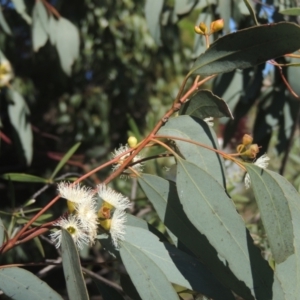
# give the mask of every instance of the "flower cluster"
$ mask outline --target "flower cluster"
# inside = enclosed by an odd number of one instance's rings
[[[99,223],[104,229],[110,232],[113,244],[117,250],[119,247],[119,243],[124,239],[125,229],[126,215],[125,210],[131,206],[131,204],[128,198],[119,193],[118,193],[109,187],[103,184],[99,184],[97,188],[98,194],[101,200],[101,205],[99,211],[98,210]]]
[[[120,156],[119,160],[114,164],[112,170],[115,171],[120,168],[120,167],[124,162],[131,154],[132,152],[128,151],[130,150],[130,148],[127,143],[126,145],[122,145],[117,149],[113,152],[113,158]],[[141,163],[137,163],[138,161],[142,159],[143,158],[139,155],[136,155],[132,160],[133,165],[131,166],[132,170],[138,173],[141,173],[143,170],[143,164]],[[129,177],[134,174],[133,173],[129,171],[126,171],[122,176],[126,178],[127,177]]]
[[[96,211],[96,201],[94,197],[94,192],[88,188],[77,184],[73,185],[68,183],[63,182],[58,185],[58,190],[61,197],[67,199],[68,209],[68,217],[63,217],[53,224],[66,230],[70,233],[76,245],[80,248],[82,248],[84,244],[93,244],[97,235],[98,219]],[[50,236],[57,249],[61,244],[61,230],[58,230],[51,234]]]

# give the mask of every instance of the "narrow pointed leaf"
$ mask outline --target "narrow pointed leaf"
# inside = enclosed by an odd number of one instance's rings
[[[271,171],[262,169],[256,166],[249,164],[246,167],[251,179],[251,186],[254,192],[264,226],[271,248],[274,259],[276,263],[281,263],[288,257],[294,253],[294,247],[293,243],[294,235],[291,214],[287,199],[290,195],[285,186],[280,184],[277,180],[279,175]]]
[[[3,244],[5,239],[5,228],[1,219],[0,217],[0,248]]]
[[[279,13],[286,15],[289,15],[296,16],[300,15],[300,9],[299,7],[295,7],[293,8],[285,9],[280,11]]]
[[[229,288],[246,299],[250,292],[244,285],[239,282],[230,271],[219,259],[215,250],[209,244],[206,239],[194,226],[189,220],[183,211],[181,204],[178,197],[175,184],[157,176],[148,174],[144,174],[138,180],[144,192],[153,205],[157,213],[160,218],[171,232],[198,257],[200,257],[202,261],[205,261],[207,267],[223,285]],[[221,292],[224,288],[222,287],[217,289]]]
[[[51,180],[53,179],[65,164],[70,158],[77,150],[79,147],[81,143],[79,143],[81,142],[77,143],[68,150],[68,151],[63,157],[56,167],[51,176],[50,179]]]
[[[151,34],[157,45],[161,45],[161,28],[160,19],[163,6],[164,2],[163,0],[147,0],[145,4],[145,15],[148,27]]]
[[[62,255],[62,259],[64,274],[66,282],[68,294],[70,299],[75,300],[88,300],[89,298],[83,276],[80,264],[79,255],[73,240],[71,236],[67,231],[62,229],[62,238],[61,245]]]
[[[210,117],[218,118],[223,117],[228,117],[233,119],[232,114],[225,101],[212,93],[211,91],[207,90],[201,90],[195,94],[189,101],[183,104],[180,110],[180,115],[188,115],[202,119]]]
[[[32,23],[32,21],[31,17],[27,14],[26,10],[26,6],[25,5],[24,0],[12,0],[12,1],[15,6],[16,10],[27,23],[30,24]]]
[[[210,243],[217,251],[221,257],[225,259],[229,267],[236,277],[245,283],[250,289],[254,297],[258,299],[268,299],[272,296],[273,285],[276,287],[280,285],[276,279],[271,269],[267,266],[267,262],[260,258],[260,254],[258,249],[254,247],[252,239],[249,237],[243,221],[236,211],[235,207],[222,186],[204,170],[189,162],[178,158],[177,175],[177,191],[184,210],[192,223],[201,233],[205,234]]]
[[[12,35],[11,30],[6,21],[3,14],[2,9],[0,11],[0,24],[3,30],[6,34],[11,35],[11,33]]]
[[[197,118],[183,115],[178,117],[172,118],[158,131],[157,135],[172,136],[186,139],[192,142],[193,141],[206,145],[212,148],[218,148],[215,133],[205,122]],[[225,177],[222,157],[212,151],[191,143],[174,139],[181,155],[187,160],[197,165],[205,170],[210,174],[221,184],[225,186]]]
[[[293,247],[294,252],[282,263],[276,264],[275,271],[277,276],[280,281],[285,293],[285,299],[298,299],[300,292],[300,255],[299,251],[300,247],[300,195],[292,185],[282,176],[274,172],[268,170],[264,170],[261,175],[264,180],[267,178],[268,185],[267,188],[273,192],[274,188],[281,197],[281,202],[287,202],[290,212],[290,216],[287,216],[287,220],[283,220],[285,226],[289,227],[288,222],[291,222],[293,227]],[[253,176],[253,171],[248,168],[249,174],[252,171],[252,175],[251,179],[252,183],[251,185],[254,189],[254,185],[257,184],[256,176]]]
[[[206,267],[197,260],[174,247],[166,243],[161,243],[156,236],[140,228],[128,226],[126,230],[125,240],[122,244],[120,251],[122,258],[124,251],[131,253],[135,257],[139,256],[138,251],[144,254],[140,256],[142,260],[145,255],[154,265],[155,263],[165,275],[169,281],[189,289],[195,290],[207,295],[217,300],[233,299],[231,292],[218,283]],[[126,267],[127,269],[126,263],[123,261]],[[130,278],[134,281],[133,277]]]
[[[44,178],[28,174],[18,173],[6,173],[1,176],[3,179],[20,182],[33,182],[48,183],[48,180]]]
[[[67,75],[71,75],[71,68],[74,61],[78,58],[79,54],[80,39],[78,29],[68,20],[62,17],[56,22],[56,45],[60,60],[61,65],[63,70]]]
[[[28,120],[30,113],[29,109],[23,97],[16,91],[12,89],[9,89],[8,96],[12,102],[8,107],[8,112],[11,123],[18,135],[19,140],[23,151],[23,155],[25,158],[27,165],[31,164],[33,153],[33,136],[32,132],[31,125]]]
[[[32,20],[33,18],[32,33],[33,48],[36,53],[41,47],[42,47],[46,44],[48,37],[47,30],[48,32],[48,20],[42,17],[46,15],[42,12],[44,8],[45,9],[42,3],[38,1],[37,1],[34,6],[33,11]]]
[[[42,300],[62,300],[63,298],[53,290],[44,282],[30,272],[20,268],[13,267],[11,268],[4,268],[0,269],[0,288],[4,293],[4,294],[12,299],[19,299]]]
[[[125,241],[122,245],[120,252],[121,257],[126,269],[130,276],[138,292],[142,299],[179,299],[173,287],[164,274],[156,264],[144,253],[139,249],[133,245]]]
[[[210,45],[210,46],[196,61],[192,69],[193,74],[202,76],[229,72],[235,69],[243,69],[260,64],[268,60],[273,59],[288,53],[294,52],[300,48],[300,27],[294,23],[280,22],[281,23],[256,26],[223,36]]]

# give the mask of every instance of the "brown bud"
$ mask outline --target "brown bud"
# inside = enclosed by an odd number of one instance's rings
[[[209,33],[208,32],[208,29],[205,23],[201,22],[199,25],[200,30],[205,34]]]
[[[258,152],[259,152],[259,148],[257,144],[252,144],[249,148],[249,153],[250,151],[249,156],[251,158],[255,158]]]
[[[219,31],[223,29],[224,27],[224,20],[222,19],[218,19],[220,20],[217,20],[211,23],[210,28],[210,32],[211,34]]]
[[[253,141],[253,137],[247,134],[244,134],[242,142],[244,146],[250,145]]]

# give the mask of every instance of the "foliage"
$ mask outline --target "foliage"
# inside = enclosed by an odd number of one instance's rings
[[[283,22],[275,9],[280,3],[251,5],[249,1],[146,1],[144,6],[133,1],[96,3],[90,0],[74,2],[72,8],[65,2],[30,1],[14,0],[0,12],[0,24],[2,28],[0,67],[1,100],[3,104],[1,136],[1,155],[8,160],[1,170],[1,179],[10,195],[11,205],[3,203],[0,222],[0,252],[3,265],[0,269],[0,288],[6,296],[16,299],[61,299],[67,295],[71,299],[86,299],[100,293],[103,299],[256,299],[297,299],[300,292],[299,277],[300,251],[300,195],[295,188],[282,174],[292,166],[287,164],[288,155],[300,163],[292,148],[300,115],[298,91],[290,82],[299,65],[300,29],[293,18]],[[251,186],[256,201],[263,230],[267,237],[261,236],[265,244],[261,249],[255,244],[253,232],[239,212],[233,198],[243,195],[243,188],[233,177],[233,165],[238,168],[238,182],[244,178],[246,187]],[[192,29],[189,17],[198,16],[193,52],[190,45],[180,45],[180,26]],[[65,281],[59,286],[57,277],[39,266],[40,259],[57,257],[63,271],[55,269]],[[271,143],[283,157],[278,173],[266,169],[270,159],[265,153]],[[251,127],[245,121],[245,116],[255,106],[253,136],[244,133]],[[128,131],[128,145],[121,146],[108,158],[111,148],[124,140]],[[195,58],[186,71],[182,65],[189,56]],[[31,186],[30,195],[19,195],[23,186]],[[284,14],[298,14],[296,7],[283,10]],[[170,166],[166,170],[160,167],[165,163]],[[95,285],[89,284],[86,277],[90,277]],[[150,212],[142,219],[143,210]],[[74,155],[79,148],[83,155]],[[125,196],[130,190],[132,200]],[[236,32],[229,24],[238,26]],[[298,167],[293,165],[292,175]],[[53,191],[58,185],[58,195]],[[53,243],[58,250],[54,254]],[[173,87],[181,82],[179,89]],[[234,98],[234,105],[228,100]],[[34,264],[38,271],[31,269]]]

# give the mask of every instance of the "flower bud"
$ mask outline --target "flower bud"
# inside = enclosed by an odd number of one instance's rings
[[[209,33],[208,32],[208,29],[205,23],[201,22],[199,25],[200,30],[205,34]]]
[[[244,151],[245,147],[243,144],[240,144],[236,147],[238,148],[236,148],[238,153],[242,153]]]
[[[195,26],[194,29],[194,31],[198,34],[204,35],[204,32],[198,27],[200,26]]]
[[[132,148],[136,146],[137,144],[137,138],[133,136],[130,136],[127,141],[129,146]]]
[[[211,23],[210,28],[210,32],[211,34],[219,31],[223,29],[224,27],[224,20],[222,19],[218,19],[220,20],[217,20]]]
[[[259,152],[259,148],[257,144],[252,144],[249,148],[249,153],[250,151],[249,156],[251,158],[255,158],[258,152]]]
[[[253,137],[247,134],[244,134],[242,142],[244,146],[250,145],[253,141]]]

